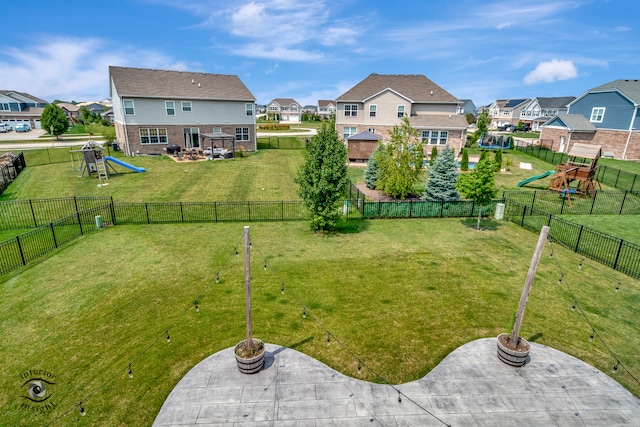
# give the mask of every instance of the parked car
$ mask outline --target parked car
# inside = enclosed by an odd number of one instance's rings
[[[12,130],[13,129],[10,124],[6,123],[0,123],[0,132],[8,132]]]
[[[515,132],[517,127],[515,125],[511,124],[506,124],[498,127],[498,131]]]
[[[26,132],[31,130],[29,125],[25,123],[19,123],[14,126],[15,131],[18,132]]]
[[[521,132],[527,132],[531,131],[531,126],[527,123],[522,123],[520,126],[520,128],[516,128],[516,130],[514,131]]]

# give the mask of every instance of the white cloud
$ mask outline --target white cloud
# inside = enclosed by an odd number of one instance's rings
[[[176,62],[162,54],[147,50],[141,51],[127,47],[114,48],[101,39],[50,37],[43,37],[44,43],[7,48],[3,51],[6,61],[0,61],[0,79],[4,89],[8,89],[25,92],[49,101],[56,99],[71,101],[98,100],[109,97],[108,66],[138,66],[143,63],[146,68],[157,68],[177,70],[185,70],[189,67],[184,62]]]
[[[578,76],[578,72],[572,61],[552,59],[551,61],[542,62],[538,64],[536,68],[525,76],[523,80],[525,84],[534,84],[540,82],[549,82],[549,83],[560,80],[566,80],[574,78]]]

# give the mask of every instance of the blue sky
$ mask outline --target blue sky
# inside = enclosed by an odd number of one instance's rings
[[[504,1],[428,0],[391,1],[387,0],[116,0],[85,2],[27,0],[4,2],[2,9],[0,56],[0,88],[26,92],[46,100],[93,101],[109,97],[108,65],[239,75],[261,104],[277,97],[292,97],[302,104],[316,104],[318,99],[334,99],[370,74],[423,74],[459,99],[471,98],[478,107],[496,99],[579,95],[590,88],[617,79],[640,79],[640,36],[637,0],[539,0],[527,2]]]

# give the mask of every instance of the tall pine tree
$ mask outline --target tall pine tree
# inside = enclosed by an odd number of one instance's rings
[[[378,178],[379,168],[378,164],[376,160],[376,154],[382,150],[382,145],[379,144],[372,154],[370,158],[367,163],[364,173],[364,180],[367,188],[372,189],[376,189]]]
[[[456,188],[456,183],[458,175],[456,168],[455,158],[453,150],[449,147],[445,147],[436,158],[434,162],[429,169],[429,174],[426,182],[425,189],[422,199],[429,201],[445,202],[459,200],[459,194]]]

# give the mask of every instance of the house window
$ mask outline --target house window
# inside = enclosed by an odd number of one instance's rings
[[[238,141],[249,141],[249,128],[237,128],[235,129],[236,139]]]
[[[192,110],[192,102],[190,101],[182,101],[181,103],[181,107],[183,112],[191,112]]]
[[[343,139],[345,139],[345,140],[350,136],[355,135],[357,132],[357,128],[355,127],[344,127],[343,132]]]
[[[123,100],[123,104],[124,110],[125,115],[133,115],[135,114],[134,105],[134,101],[132,100]]]
[[[0,111],[10,111],[10,108],[8,103],[0,103]]]
[[[422,130],[422,142],[431,145],[446,145],[448,138],[448,131],[434,131]]]
[[[219,134],[222,133],[221,128],[219,127],[214,127],[213,129],[213,133],[215,134]]]
[[[344,109],[344,116],[347,117],[357,117],[358,108],[358,104],[345,104]]]
[[[164,144],[168,143],[167,134],[167,128],[140,128],[139,131],[141,144]]]
[[[370,105],[369,108],[369,113],[370,117],[376,117],[376,115],[377,105]]]
[[[289,107],[287,106],[282,106],[281,109],[281,111],[289,111]]]
[[[174,116],[176,112],[175,111],[175,105],[174,101],[165,101],[165,103],[166,115],[170,116]]]
[[[605,112],[605,108],[603,107],[593,107],[591,115],[590,122],[601,123],[602,123],[604,116]]]
[[[253,116],[253,104],[249,103],[247,103],[245,104],[246,116]]]
[[[397,108],[397,117],[400,118],[404,117],[405,115],[405,106],[403,105],[398,105]]]

